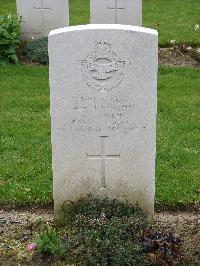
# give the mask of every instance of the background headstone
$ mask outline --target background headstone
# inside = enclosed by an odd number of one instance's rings
[[[121,24],[125,25],[142,26],[142,0],[90,0],[90,23],[93,24]]]
[[[154,187],[156,142],[157,76],[157,54],[158,48],[157,31],[137,27],[118,25],[89,25],[68,28],[52,31],[49,36],[50,76],[53,162],[54,190],[55,214],[58,218],[62,206],[65,201],[77,201],[80,197],[89,194],[107,196],[127,200],[132,203],[138,203],[148,213],[152,214],[154,209]]]
[[[22,24],[22,37],[25,39],[37,38],[47,36],[51,30],[63,27],[69,26],[69,13],[68,0],[17,0],[17,13],[21,16],[23,21]]]

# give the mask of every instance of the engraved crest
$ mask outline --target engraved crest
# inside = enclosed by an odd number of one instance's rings
[[[110,91],[117,87],[122,81],[124,74],[124,68],[126,64],[126,61],[120,59],[118,55],[111,51],[111,44],[105,41],[96,42],[95,51],[88,56],[83,60],[81,61],[82,71],[83,78],[87,85],[99,91]]]

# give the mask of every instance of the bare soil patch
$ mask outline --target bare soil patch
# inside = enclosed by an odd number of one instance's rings
[[[61,265],[60,262],[56,261],[49,257],[33,256],[27,250],[27,245],[33,241],[35,236],[39,230],[51,223],[53,219],[53,209],[38,209],[34,208],[29,210],[17,210],[19,211],[11,210],[8,211],[0,210],[0,252],[1,256],[0,265],[40,265]],[[160,229],[166,230],[171,229],[182,238],[182,252],[187,265],[192,265],[196,266],[199,265],[200,257],[200,217],[199,213],[190,213],[186,212],[180,213],[174,213],[166,212],[162,213],[156,213],[153,220],[156,222]]]
[[[171,213],[167,212],[165,213],[156,213],[154,217],[154,219],[157,225],[161,228],[165,230],[169,230],[171,229],[178,235],[179,235],[182,241],[182,252],[187,265],[193,265],[198,266],[200,262],[200,214],[198,213],[191,213],[187,212],[179,213],[181,212],[175,213]]]
[[[167,48],[159,48],[159,64],[161,65],[175,67],[185,67],[196,68],[200,67],[200,63],[193,58],[191,57],[189,53],[185,53],[181,51],[178,47],[169,47]]]

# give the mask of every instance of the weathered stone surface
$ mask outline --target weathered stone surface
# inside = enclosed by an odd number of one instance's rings
[[[21,16],[23,21],[22,26],[22,37],[25,39],[37,38],[47,36],[51,30],[59,28],[69,26],[69,13],[68,0],[17,0],[17,13]]]
[[[142,0],[90,0],[90,18],[91,24],[121,24],[125,25],[142,26]]]
[[[49,36],[50,76],[51,99],[52,137],[54,190],[55,212],[58,218],[63,203],[67,201],[76,201],[82,196],[89,194],[113,197],[134,203],[138,202],[143,209],[152,215],[154,208],[154,190],[156,139],[157,73],[157,32],[150,29],[119,25],[89,25],[66,28],[52,31]]]

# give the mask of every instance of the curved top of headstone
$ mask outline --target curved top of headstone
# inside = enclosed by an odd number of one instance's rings
[[[50,31],[49,36],[51,36],[63,33],[75,31],[94,30],[99,30],[97,29],[106,30],[122,30],[131,31],[149,34],[156,35],[157,37],[158,33],[157,30],[152,29],[148,28],[141,27],[135,26],[126,25],[116,24],[89,24],[87,25],[81,25],[68,27],[62,28],[57,29]]]

